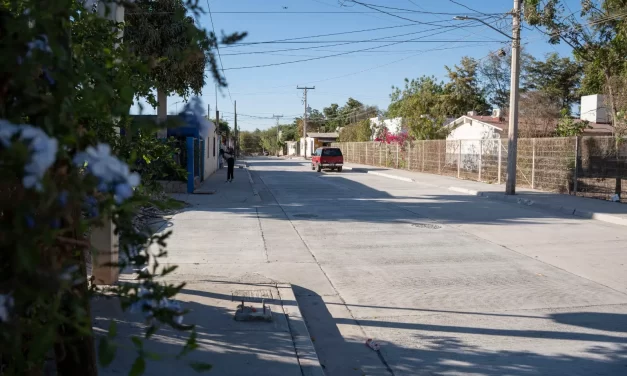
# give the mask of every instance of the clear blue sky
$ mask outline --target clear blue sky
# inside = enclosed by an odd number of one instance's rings
[[[285,115],[280,123],[289,123],[303,112],[302,91],[295,89],[297,85],[316,86],[309,94],[309,105],[316,110],[333,103],[344,104],[349,97],[386,110],[392,85],[402,85],[404,78],[414,78],[424,75],[433,75],[444,80],[446,72],[444,66],[457,64],[463,55],[480,59],[498,48],[511,48],[507,38],[476,21],[452,21],[454,14],[482,17],[506,33],[511,34],[511,17],[496,19],[513,8],[511,0],[359,0],[364,3],[400,9],[377,8],[395,15],[388,15],[348,1],[326,0],[209,0],[216,32],[248,31],[249,35],[240,46],[223,46],[220,51],[229,89],[218,93],[218,108],[232,127],[233,121],[233,105],[231,99],[237,101],[238,124],[242,130],[263,129],[275,124],[272,114]],[[568,57],[571,51],[565,45],[551,46],[540,32],[526,26],[522,33],[523,43],[528,53],[538,57],[552,51]],[[386,28],[372,31],[295,40],[284,43],[245,44],[360,30]],[[215,111],[216,96],[212,78],[208,77],[202,98]],[[239,69],[234,68],[289,62],[349,52],[364,49],[370,50],[314,60],[266,67]],[[173,113],[182,108],[182,98],[173,96],[168,99],[168,113]],[[570,0],[568,11],[577,13],[581,7],[579,0]],[[213,27],[207,13],[198,20],[209,31]],[[477,11],[495,16],[489,19],[454,2],[465,5]],[[144,113],[157,113],[150,107],[144,107]],[[200,0],[200,5],[207,10],[206,0]],[[383,37],[382,42],[364,42]],[[330,43],[309,43],[322,41]]]

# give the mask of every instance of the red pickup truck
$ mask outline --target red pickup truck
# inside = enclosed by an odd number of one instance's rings
[[[320,173],[323,168],[328,168],[332,170],[342,171],[343,163],[343,157],[341,149],[333,147],[323,147],[315,150],[314,154],[312,155],[311,164],[312,170],[316,170]]]

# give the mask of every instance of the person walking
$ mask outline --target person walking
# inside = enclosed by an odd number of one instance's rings
[[[234,152],[232,147],[231,146],[228,150],[223,153],[223,158],[226,160],[227,164],[227,182],[232,182],[232,181],[234,177],[234,163],[235,161],[234,156]]]

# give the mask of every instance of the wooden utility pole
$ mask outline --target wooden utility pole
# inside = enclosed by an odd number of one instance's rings
[[[276,118],[277,136],[277,148],[276,155],[278,158],[279,154],[279,150],[280,138],[280,134],[279,127],[280,127],[279,123],[279,119],[283,117],[283,115],[274,115],[271,117]]]
[[[508,140],[508,150],[507,173],[506,189],[505,194],[510,195],[515,195],[516,191],[517,157],[518,119],[519,86],[520,56],[520,46],[521,0],[514,0],[513,19],[512,27],[513,31],[512,46],[511,76],[510,93],[509,121]]]
[[[239,131],[237,125],[237,110],[236,101],[234,101],[234,134],[235,158],[239,157]]]
[[[307,155],[307,109],[308,111],[307,104],[307,91],[310,90],[314,90],[316,86],[312,87],[303,87],[297,86],[297,89],[302,90],[304,90],[304,105],[305,107],[303,123],[303,127],[304,149],[304,156],[306,159]]]

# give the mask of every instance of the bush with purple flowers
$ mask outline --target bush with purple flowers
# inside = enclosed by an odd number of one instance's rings
[[[175,150],[170,144],[154,141],[157,126],[129,129],[129,108],[138,97],[147,98],[151,104],[157,104],[152,91],[161,77],[150,72],[161,62],[153,57],[140,56],[119,38],[124,26],[84,8],[85,1],[63,0],[17,0],[3,2],[0,12],[0,207],[0,369],[0,375],[41,375],[51,358],[58,374],[96,376],[98,359],[103,367],[112,362],[117,348],[114,323],[109,334],[101,337],[96,358],[89,303],[94,296],[104,294],[87,278],[85,256],[91,247],[87,233],[110,219],[120,234],[121,262],[116,266],[142,269],[135,284],[122,283],[106,289],[106,297],[118,299],[122,308],[141,312],[147,320],[146,340],[164,325],[191,333],[181,355],[196,347],[194,327],[184,324],[185,309],[174,297],[184,286],[156,282],[155,278],[172,272],[175,267],[162,267],[155,259],[164,255],[168,234],[155,234],[135,227],[133,221],[139,208],[155,203],[144,192],[160,177],[158,163],[138,168],[137,160],[162,161],[162,166],[176,165],[164,156],[172,157]],[[205,54],[210,64],[216,64],[209,58],[218,42],[215,36],[198,29],[190,48]],[[138,344],[136,365],[144,364],[145,353]],[[180,0],[192,11],[198,14],[195,0]],[[212,65],[212,71],[219,84],[224,85],[224,79]],[[123,128],[134,137],[121,137],[114,131]],[[129,374],[140,375],[144,368],[134,365]],[[193,363],[194,369],[207,370],[209,365]],[[205,119],[197,119],[202,132],[207,124]],[[133,0],[116,2],[133,8]],[[175,55],[168,58],[168,64],[177,64]]]

